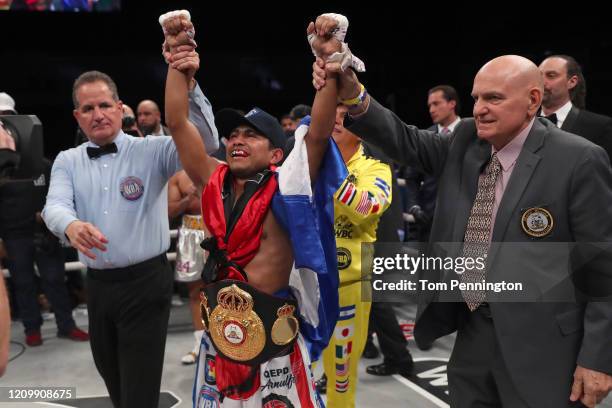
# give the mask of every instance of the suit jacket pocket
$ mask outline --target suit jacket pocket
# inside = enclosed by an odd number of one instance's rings
[[[577,308],[572,310],[561,313],[556,315],[557,322],[563,335],[567,336],[573,333],[583,330],[584,318],[584,310],[581,308]]]

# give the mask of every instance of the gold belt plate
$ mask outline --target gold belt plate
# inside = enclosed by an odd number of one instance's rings
[[[274,323],[271,330],[271,339],[276,345],[283,346],[289,344],[297,336],[299,329],[299,321],[294,317],[295,307],[292,305],[286,304],[277,310],[277,318]]]
[[[265,329],[262,321],[253,308],[254,303],[251,295],[234,284],[222,289],[217,293],[217,305],[210,315],[209,324],[209,330],[212,340],[219,350],[228,357],[237,361],[248,361],[259,355],[264,348],[266,341]]]

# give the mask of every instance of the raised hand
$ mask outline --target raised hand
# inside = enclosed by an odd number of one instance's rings
[[[340,70],[338,64],[331,63],[327,63],[321,58],[317,57],[313,65],[313,78],[312,82],[315,89],[320,90],[325,85],[328,74],[338,74],[338,98],[341,100],[352,99],[360,93],[360,88],[359,81],[354,71],[350,69],[343,71]]]
[[[197,46],[195,39],[195,29],[191,21],[189,12],[185,10],[173,11],[160,16],[159,21],[164,33],[165,40],[162,46],[162,53],[166,61],[170,61],[172,55],[178,52],[178,48],[182,46],[191,46],[193,51]]]
[[[199,54],[195,51],[193,47],[189,45],[182,45],[177,48],[176,53],[171,55],[168,62],[171,64],[171,67],[180,71],[185,74],[189,78],[193,78],[193,77],[199,68],[200,63]]]
[[[333,35],[338,29],[338,21],[328,16],[323,15],[316,18],[316,21],[309,24],[307,30],[307,35],[314,54],[318,57],[326,60],[335,53],[342,51],[342,42]]]
[[[365,71],[365,65],[361,60],[353,55],[344,40],[348,27],[348,20],[342,15],[329,13],[318,16],[314,23],[310,23],[307,30],[308,40],[317,59],[313,64],[313,86],[318,90],[322,89],[328,76],[337,74],[339,79],[338,84],[338,96],[340,100],[346,100],[354,98],[360,93],[361,87],[355,74],[350,67],[360,72]]]

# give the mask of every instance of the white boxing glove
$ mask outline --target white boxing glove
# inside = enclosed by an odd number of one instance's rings
[[[159,22],[162,28],[163,32],[165,36],[167,35],[166,22],[174,18],[179,18],[181,17],[190,22],[191,18],[189,11],[185,10],[174,10],[176,11],[171,11],[164,14],[160,15]],[[191,29],[186,29],[185,32],[191,41],[192,44],[195,48],[197,45],[194,39],[195,37],[195,30],[192,25]],[[162,46],[162,54],[167,64],[168,62],[168,56],[170,52],[169,46],[167,44],[165,40]]]
[[[161,25],[164,32],[164,34],[166,34],[166,30],[164,26],[164,23],[171,18],[183,16],[187,21],[191,21],[191,17],[189,11],[185,10],[174,10],[176,11],[171,11],[164,14],[160,15],[159,20],[160,25]]]
[[[337,27],[331,32],[332,36],[342,43],[342,52],[336,52],[329,57],[328,56],[327,62],[339,62],[343,72],[349,66],[359,72],[365,72],[365,66],[364,62],[354,55],[352,53],[349,48],[347,43],[344,42],[348,29],[349,22],[347,18],[341,14],[331,13],[326,13],[321,16],[329,17],[333,19],[337,22]],[[308,41],[315,56],[318,56],[315,51],[312,45],[317,36],[313,33],[308,35]]]

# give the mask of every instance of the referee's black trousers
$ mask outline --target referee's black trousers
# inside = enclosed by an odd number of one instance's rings
[[[104,270],[89,269],[87,281],[90,343],[95,364],[105,383],[114,406],[125,408],[130,407],[157,408],[158,404],[173,283],[173,274],[164,254],[130,267]]]

